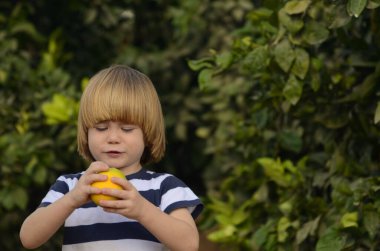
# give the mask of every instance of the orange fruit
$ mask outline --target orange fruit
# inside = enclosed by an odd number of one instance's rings
[[[113,177],[125,178],[125,176],[123,172],[116,168],[109,168],[109,170],[107,171],[101,172],[98,174],[102,174],[108,176],[107,180],[103,181],[100,181],[92,183],[91,186],[96,187],[101,189],[105,188],[116,189],[122,190],[123,188],[119,185],[112,182],[111,179]],[[101,194],[92,194],[90,197],[93,202],[98,205],[100,200],[118,200],[115,197]]]

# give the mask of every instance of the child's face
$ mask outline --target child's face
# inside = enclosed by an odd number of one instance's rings
[[[143,137],[143,133],[140,127],[115,121],[104,121],[96,124],[93,128],[89,128],[88,133],[88,142],[90,151],[95,160],[104,162],[111,167],[115,167],[121,169],[126,174],[134,173],[141,168],[140,160],[144,151],[145,146]]]

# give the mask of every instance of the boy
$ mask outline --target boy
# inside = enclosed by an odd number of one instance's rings
[[[171,250],[198,250],[199,236],[194,220],[199,214],[203,207],[198,197],[182,182],[173,175],[148,171],[142,167],[146,164],[159,161],[163,156],[165,149],[164,121],[158,96],[152,83],[147,76],[129,67],[118,65],[114,65],[97,73],[91,79],[81,98],[78,120],[78,149],[80,154],[91,163],[85,172],[60,176],[50,189],[40,205],[24,222],[20,231],[20,238],[24,247],[32,249],[43,245],[64,223],[64,237],[62,250],[163,250],[167,247]],[[117,168],[125,174],[127,179],[113,177],[111,181],[121,186],[123,190],[92,188],[91,183],[107,180],[106,176],[98,173],[107,170],[111,167]],[[92,194],[102,194],[118,198],[111,201],[101,200],[98,206],[89,199]]]

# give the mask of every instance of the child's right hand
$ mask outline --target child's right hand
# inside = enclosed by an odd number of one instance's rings
[[[88,202],[91,194],[98,194],[102,191],[98,188],[92,187],[91,184],[97,181],[104,181],[108,179],[106,175],[99,174],[99,172],[107,171],[109,168],[109,166],[103,162],[98,161],[92,162],[88,168],[83,174],[73,189],[67,194],[70,198],[73,203],[74,207],[77,208]]]

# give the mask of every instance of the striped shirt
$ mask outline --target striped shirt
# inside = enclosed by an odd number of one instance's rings
[[[78,208],[66,219],[64,226],[64,237],[62,250],[66,251],[83,250],[89,250],[93,251],[102,250],[137,250],[152,251],[165,250],[164,246],[148,231],[138,222],[118,214],[104,212],[103,209],[92,202],[90,202]],[[168,214],[174,210],[180,208],[187,208],[194,219],[199,215],[203,208],[201,201],[181,180],[170,174],[152,172],[142,168],[139,172],[125,176],[144,197],[164,212]],[[46,206],[54,202],[62,197],[74,187],[83,173],[80,173],[60,176],[57,180],[51,187],[47,194],[39,206]]]

